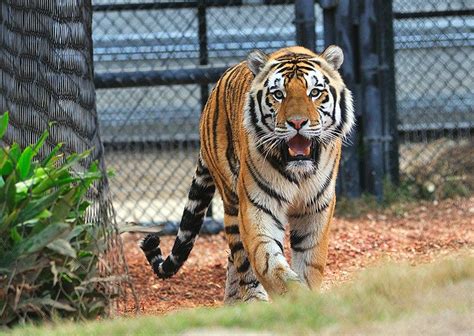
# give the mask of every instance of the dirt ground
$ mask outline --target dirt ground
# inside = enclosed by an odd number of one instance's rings
[[[412,205],[397,206],[397,212],[392,209],[371,213],[356,219],[335,218],[332,227],[332,237],[330,241],[329,253],[323,286],[324,290],[348,280],[359,270],[378,262],[387,260],[406,261],[415,264],[428,262],[436,258],[467,250],[471,255],[474,251],[474,197],[433,202],[422,202]],[[223,233],[217,235],[199,237],[189,259],[178,273],[172,279],[160,280],[154,275],[138,245],[143,234],[128,234],[124,237],[124,247],[131,274],[139,297],[140,311],[147,314],[162,314],[181,309],[202,306],[222,306],[224,291],[226,261],[229,252]],[[123,314],[134,313],[134,304],[130,301],[120,303],[119,311]],[[163,237],[162,242],[162,250],[167,254],[171,248],[174,237]]]

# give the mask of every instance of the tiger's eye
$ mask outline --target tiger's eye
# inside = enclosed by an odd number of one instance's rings
[[[284,98],[284,95],[282,91],[278,90],[277,90],[273,92],[273,96],[277,99],[280,100]]]
[[[313,88],[310,92],[310,96],[314,98],[319,96],[321,93],[321,91],[315,88]]]

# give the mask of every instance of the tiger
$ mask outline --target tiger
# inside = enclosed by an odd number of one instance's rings
[[[315,290],[320,287],[328,253],[329,231],[336,203],[335,185],[343,143],[352,129],[355,121],[352,95],[338,71],[345,57],[340,47],[332,45],[319,54],[300,46],[288,47],[269,54],[256,50],[250,53],[247,59],[228,69],[216,83],[203,110],[200,120],[200,151],[188,198],[170,256],[163,258],[158,234],[148,234],[140,245],[155,274],[162,279],[169,278],[177,272],[187,259],[193,247],[209,205],[217,189],[223,199],[225,236],[230,250],[227,263],[224,302],[265,301],[287,292],[294,285]],[[291,267],[284,254],[285,231],[288,226],[291,254]]]

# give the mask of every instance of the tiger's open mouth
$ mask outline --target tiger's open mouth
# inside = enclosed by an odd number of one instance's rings
[[[318,152],[316,142],[309,139],[299,134],[297,134],[286,142],[282,142],[282,156],[287,162],[292,161],[315,160],[316,156]]]

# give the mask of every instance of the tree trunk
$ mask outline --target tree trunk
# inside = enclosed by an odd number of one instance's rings
[[[92,161],[98,161],[105,177],[92,188],[88,196],[92,201],[86,220],[97,224],[102,230],[110,251],[108,258],[104,258],[100,266],[104,275],[127,274],[125,260],[120,250],[121,246],[109,192],[102,145],[100,138],[93,78],[92,15],[91,0],[38,1],[21,0],[1,0],[0,6],[0,114],[9,110],[10,124],[3,141],[7,143],[17,142],[23,147],[35,142],[44,131],[49,128],[50,134],[45,147],[38,155],[43,156],[49,153],[56,144],[63,143],[62,151],[66,154],[80,153],[92,148],[92,154],[74,169],[83,169],[89,166]]]

